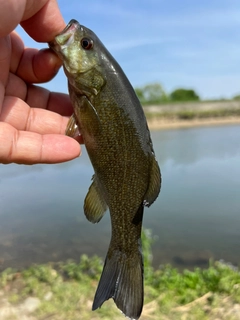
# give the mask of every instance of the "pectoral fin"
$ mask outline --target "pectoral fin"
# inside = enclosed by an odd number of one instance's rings
[[[78,104],[74,109],[76,119],[79,119],[81,133],[84,133],[88,135],[93,137],[98,135],[101,127],[101,122],[96,108],[86,96],[80,96],[78,100]]]
[[[77,123],[77,121],[74,114],[73,113],[69,120],[65,131],[65,134],[70,137],[75,138],[79,136],[80,134],[79,129]]]
[[[97,181],[93,175],[93,181],[86,196],[84,204],[84,212],[88,220],[93,223],[96,223],[100,221],[108,207],[103,197],[100,186],[98,185]]]
[[[153,158],[152,163],[150,171],[150,179],[147,191],[144,197],[144,201],[143,203],[144,205],[149,207],[156,199],[160,191],[161,185],[161,174],[160,169],[156,160],[154,156]]]

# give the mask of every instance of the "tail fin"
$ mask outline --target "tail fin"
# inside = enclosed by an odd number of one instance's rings
[[[100,307],[104,302],[110,298],[113,298],[118,308],[123,312],[125,316],[131,319],[138,319],[141,315],[143,304],[143,265],[142,256],[140,252],[133,253],[129,258],[125,253],[115,250],[117,251],[112,251],[107,255],[104,267],[98,287],[95,296],[92,308],[94,310]]]

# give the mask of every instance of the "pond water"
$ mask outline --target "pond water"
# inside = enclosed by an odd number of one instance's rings
[[[223,126],[217,127],[157,131],[151,132],[157,158],[161,168],[163,180],[160,196],[150,208],[145,208],[144,227],[152,230],[155,240],[153,247],[153,262],[155,266],[170,263],[180,268],[191,268],[195,266],[207,266],[210,258],[218,260],[223,259],[236,265],[240,263],[240,126]],[[90,255],[97,254],[104,258],[110,241],[111,230],[109,214],[105,215],[99,224],[94,225],[87,221],[83,212],[83,200],[88,189],[93,171],[84,149],[83,154],[79,159],[63,164],[26,166],[22,165],[0,165],[0,270],[10,267],[22,268],[31,264],[72,259],[78,260],[81,254],[86,253]]]

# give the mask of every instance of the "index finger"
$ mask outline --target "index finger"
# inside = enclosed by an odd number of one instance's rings
[[[26,16],[30,15],[32,16],[44,6],[49,0],[37,0],[39,1],[31,0],[0,0],[0,22],[1,20],[0,29],[0,37],[6,36],[8,34],[15,29],[17,25],[21,22],[25,15]]]
[[[61,14],[56,0],[48,0],[44,6],[40,10],[35,13],[34,10],[35,3],[39,2],[34,0],[32,11],[32,15],[28,13],[27,19],[25,16],[21,24],[22,26],[29,35],[35,40],[39,42],[48,42],[52,40],[55,36],[63,30],[66,25]]]
[[[28,34],[35,40],[41,42],[48,42],[52,40],[56,34],[60,33],[63,29],[65,27],[65,23],[61,14],[56,0],[0,0],[0,22],[0,37],[5,36],[15,29],[18,24],[20,23]]]

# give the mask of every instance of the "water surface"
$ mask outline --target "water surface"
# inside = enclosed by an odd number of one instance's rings
[[[160,196],[150,208],[145,208],[144,227],[150,228],[156,237],[153,249],[155,266],[166,263],[171,263],[178,267],[207,266],[209,258],[222,259],[237,265],[240,261],[240,138],[240,126],[223,126],[222,127],[200,128],[158,131],[152,132],[152,136],[156,155],[161,167],[163,182]],[[83,154],[79,159],[63,164],[26,166],[22,165],[0,165],[0,268],[27,266],[34,263],[72,259],[78,260],[81,253],[96,254],[105,257],[111,235],[109,213],[105,215],[99,224],[94,225],[87,221],[83,212],[83,201],[88,189],[93,171],[84,149]]]

